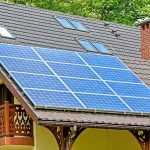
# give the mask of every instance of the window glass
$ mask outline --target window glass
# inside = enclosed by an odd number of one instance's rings
[[[98,52],[98,50],[87,40],[78,40],[81,45],[88,51]]]
[[[86,31],[88,30],[77,20],[70,20],[71,23],[75,26],[77,30]]]
[[[67,28],[74,29],[74,26],[70,23],[68,19],[64,18],[56,18],[56,19],[63,27]]]
[[[0,25],[0,35],[4,37],[13,38],[14,38],[8,30],[4,27],[1,27]]]
[[[97,50],[98,48],[99,52],[106,53],[110,53],[109,50],[104,47],[101,43],[97,42],[92,42],[92,43],[96,48]]]

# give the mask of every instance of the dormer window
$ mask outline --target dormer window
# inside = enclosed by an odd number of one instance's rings
[[[1,26],[0,27],[0,36],[8,38],[14,38],[14,37],[5,27]]]
[[[87,31],[87,30],[82,23],[78,20],[70,20],[64,17],[55,17],[58,22],[65,28],[73,29],[81,31]]]

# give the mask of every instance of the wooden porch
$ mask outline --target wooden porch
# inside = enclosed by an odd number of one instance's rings
[[[33,132],[33,122],[30,118],[28,114],[26,112],[21,105],[10,104],[8,101],[5,101],[3,105],[0,106],[0,145],[25,145],[32,146],[34,145]]]

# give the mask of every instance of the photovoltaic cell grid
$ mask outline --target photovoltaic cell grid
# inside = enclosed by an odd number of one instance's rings
[[[37,48],[33,48],[25,46],[18,46],[14,45],[0,44],[0,60],[2,65],[8,72],[16,82],[21,88],[31,101],[35,107],[45,107],[67,109],[77,109],[115,111],[139,112],[143,112],[150,113],[150,89],[139,80],[140,79],[131,72],[117,57],[100,55],[94,54],[90,54],[78,52]]]

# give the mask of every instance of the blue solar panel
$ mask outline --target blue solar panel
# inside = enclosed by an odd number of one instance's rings
[[[150,89],[144,85],[142,84],[137,84],[123,83],[111,82],[107,82],[107,83],[118,95],[123,96],[129,96],[144,97],[150,97]]]
[[[39,48],[35,48],[35,49],[45,61],[50,61],[59,62],[68,63],[81,64],[85,64],[77,55],[75,52],[68,51],[54,50],[45,49]]]
[[[74,65],[68,64],[64,64],[52,63],[48,63],[51,68],[55,71],[58,76],[67,76],[72,77],[87,78],[94,78],[94,79],[98,78],[91,70],[89,67],[85,66]]]
[[[90,109],[116,111],[125,111],[146,112],[150,112],[149,108],[150,94],[150,89],[133,74],[117,57],[92,54],[91,53],[87,54],[79,52],[74,52],[43,49],[41,48],[34,48],[35,50],[43,59],[40,58],[30,47],[0,44],[0,63],[8,72],[20,87],[35,106],[51,107],[71,109],[73,108],[82,109]]]
[[[89,65],[94,66],[108,67],[112,68],[116,68],[127,69],[127,67],[116,57],[112,56],[108,56],[100,55],[93,54],[87,53],[89,54],[83,53],[79,53],[79,54]]]
[[[102,81],[94,80],[77,79],[67,78],[62,78],[62,79],[70,89],[74,92],[80,92],[93,93],[108,94],[114,94]]]
[[[150,112],[150,97],[149,99],[147,98],[148,99],[144,98],[136,98],[126,97],[122,97],[123,100],[132,108],[134,112]]]
[[[59,90],[68,91],[68,90],[60,81],[57,77],[53,76],[40,75],[30,74],[18,73],[12,72],[14,73],[11,73],[14,78],[21,87],[26,88],[44,89],[51,90]]]
[[[50,91],[36,90],[26,89],[25,91],[35,105],[36,106],[54,107],[59,108],[84,108],[79,102],[71,93],[67,92],[58,92]]]
[[[9,71],[25,72],[30,73],[46,74],[52,75],[53,74],[49,69],[44,63],[45,62],[39,61],[28,60],[20,59],[4,58],[0,58],[0,60],[3,66]]]
[[[93,68],[103,80],[119,81],[128,82],[141,83],[141,81],[129,70],[125,70],[113,69],[107,68],[93,67]]]
[[[101,95],[85,94],[76,94],[76,95],[84,104],[88,109],[104,110],[119,111],[130,111],[128,107],[127,108],[121,100],[120,102],[120,99],[115,96],[107,96]]]
[[[0,56],[15,57],[20,58],[35,59],[39,60],[39,58],[34,52],[31,47],[24,46],[8,45],[4,44],[0,44]]]

